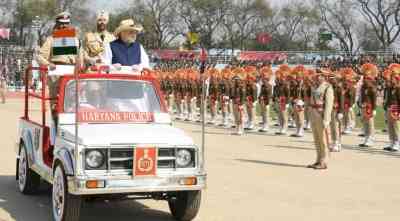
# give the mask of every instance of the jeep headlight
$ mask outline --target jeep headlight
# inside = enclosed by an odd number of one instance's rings
[[[87,150],[86,153],[85,157],[86,167],[88,169],[98,169],[104,165],[105,161],[105,157],[104,153],[99,150]]]
[[[188,167],[192,165],[192,155],[190,151],[186,149],[179,149],[177,152],[176,158],[176,162],[178,167]]]

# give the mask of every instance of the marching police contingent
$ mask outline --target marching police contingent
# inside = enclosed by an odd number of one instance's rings
[[[219,126],[226,128],[235,128],[235,134],[242,135],[247,131],[252,132],[256,131],[264,133],[270,131],[271,119],[274,111],[278,122],[276,135],[287,135],[289,123],[292,119],[295,123],[295,133],[289,136],[296,137],[304,137],[304,131],[311,127],[317,151],[317,161],[309,167],[320,169],[327,169],[327,152],[340,152],[342,147],[342,136],[350,134],[355,126],[355,112],[359,112],[364,140],[359,147],[372,147],[375,133],[374,122],[376,116],[378,99],[377,80],[382,76],[385,80],[385,86],[383,104],[387,121],[390,145],[383,149],[389,151],[398,151],[400,147],[399,129],[400,109],[400,64],[391,64],[381,75],[377,66],[371,63],[365,63],[358,69],[347,67],[333,71],[327,68],[316,69],[308,69],[301,65],[290,67],[284,64],[273,72],[271,65],[248,66],[232,65],[219,70],[213,67],[208,68],[205,74],[207,85],[207,111],[210,116],[207,124]],[[193,121],[198,121],[200,103],[193,102],[192,98],[200,99],[202,85],[199,79],[199,74],[197,70],[186,66],[165,69],[161,66],[154,70],[155,74],[159,77],[162,90],[165,94],[169,109],[172,114],[176,111],[178,120]],[[260,116],[260,128],[255,128],[258,124],[257,112]],[[221,124],[216,123],[220,114]],[[190,113],[190,117],[183,117],[186,113]],[[185,97],[190,93],[190,100]],[[198,79],[193,82],[189,79]],[[188,110],[184,108],[191,106]]]
[[[303,138],[305,130],[312,130],[317,155],[315,163],[308,166],[312,169],[327,169],[328,152],[340,152],[342,147],[342,136],[351,133],[355,126],[357,110],[361,114],[362,134],[366,139],[358,146],[366,148],[373,146],[375,132],[374,123],[378,104],[378,79],[385,79],[383,105],[390,143],[384,150],[389,151],[400,151],[400,64],[391,64],[382,73],[375,64],[365,62],[360,68],[348,67],[329,69],[329,67],[317,68],[310,68],[300,65],[294,67],[284,64],[275,69],[269,64],[264,63],[247,65],[236,64],[228,65],[220,70],[211,65],[205,69],[205,73],[201,76],[194,61],[185,60],[172,63],[159,63],[151,72],[158,79],[170,113],[175,115],[177,120],[200,122],[200,110],[203,84],[206,91],[206,124],[235,129],[233,134],[243,135],[247,132],[257,131],[262,134],[271,131],[272,120],[276,115],[278,128],[275,135],[287,135],[289,126],[294,122],[295,133],[289,136]],[[82,61],[90,72],[90,67],[103,64],[111,64],[117,66],[134,66],[136,70],[149,70],[149,59],[142,46],[136,42],[136,35],[143,29],[131,19],[122,21],[113,35],[105,29],[109,19],[107,12],[102,11],[97,15],[96,30],[84,35]],[[61,64],[76,64],[75,56],[54,56],[51,51],[53,39],[50,35],[39,51],[38,60],[41,65],[48,65],[50,70]],[[70,23],[70,14],[61,12],[56,18],[55,29],[68,27]],[[57,79],[49,79],[50,96],[54,94],[58,85]]]

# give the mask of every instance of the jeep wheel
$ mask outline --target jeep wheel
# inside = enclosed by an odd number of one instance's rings
[[[189,221],[195,218],[199,210],[201,201],[201,191],[182,191],[176,193],[176,198],[168,201],[169,207],[172,214],[176,220],[181,221]]]
[[[80,216],[81,202],[81,197],[79,196],[72,195],[68,193],[68,185],[64,170],[62,166],[58,165],[55,170],[54,175],[53,183],[52,198],[52,204],[53,216],[55,221],[78,221]]]
[[[20,192],[24,194],[32,194],[36,193],[40,185],[40,176],[33,171],[29,168],[27,151],[23,143],[21,145],[19,156],[19,159],[17,159],[17,181],[18,187]]]

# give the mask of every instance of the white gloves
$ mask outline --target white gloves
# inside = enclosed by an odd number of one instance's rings
[[[375,118],[376,114],[376,110],[373,111],[373,115]]]
[[[285,108],[288,109],[289,109],[290,105],[288,104],[286,104]]]
[[[337,115],[337,119],[340,120],[342,120],[344,116],[343,115],[342,113],[338,113]]]
[[[323,125],[324,129],[327,129],[329,127],[330,123],[329,121],[323,121]]]
[[[300,106],[304,106],[304,101],[302,100],[297,100],[296,103],[296,105]]]

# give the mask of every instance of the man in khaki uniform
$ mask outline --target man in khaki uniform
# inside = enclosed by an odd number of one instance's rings
[[[91,66],[103,63],[101,56],[105,49],[105,45],[115,40],[115,36],[107,31],[107,26],[109,19],[109,14],[103,10],[97,14],[97,31],[93,32],[86,33],[84,40],[84,57],[86,65]]]
[[[253,130],[254,128],[254,124],[256,113],[257,95],[256,78],[255,73],[256,75],[256,68],[253,66],[248,66],[245,68],[246,76],[246,103],[245,108],[246,106],[247,120],[246,125],[244,129],[247,130]]]
[[[304,118],[305,114],[304,91],[305,87],[304,86],[304,74],[306,70],[303,65],[298,65],[300,66],[295,67],[292,72],[291,74],[292,78],[291,83],[291,93],[290,93],[293,110],[296,127],[296,133],[291,135],[293,137],[303,137],[304,135]]]
[[[289,67],[286,65],[282,65],[278,70],[276,73],[277,81],[276,80],[276,85],[274,88],[274,101],[277,105],[279,122],[279,130],[274,134],[279,135],[286,135],[288,126],[288,111],[290,100],[290,85],[287,80],[287,77],[291,71]]]
[[[340,152],[341,150],[341,140],[342,122],[344,110],[344,92],[342,82],[342,74],[337,72],[332,74],[329,78],[330,83],[332,86],[334,93],[334,107],[332,111],[331,122],[330,126],[331,132],[332,143],[330,149],[333,152]]]
[[[40,49],[37,58],[39,65],[48,66],[50,70],[55,70],[57,65],[75,65],[75,55],[58,55],[56,56],[52,54],[53,42],[54,41],[52,36],[49,36],[44,43]],[[70,14],[66,12],[62,12],[56,16],[56,22],[54,30],[68,28],[70,25]],[[55,76],[48,77],[49,94],[51,98],[57,98],[58,84],[59,77]],[[50,100],[52,113],[54,118],[55,114],[56,106],[55,100]]]
[[[236,132],[233,134],[239,135],[243,135],[244,131],[244,127],[243,123],[244,119],[244,107],[246,99],[245,78],[246,77],[243,69],[242,68],[238,68],[234,70],[235,74],[232,80],[233,80],[233,86],[231,89],[231,98],[233,102],[233,111],[235,122]]]
[[[222,72],[222,78],[219,83],[218,86],[219,101],[221,109],[222,115],[222,120],[221,124],[218,125],[227,128],[228,126],[228,118],[230,113],[229,110],[229,99],[230,101],[229,94],[231,86],[230,83],[231,71],[229,68],[225,68]]]
[[[388,93],[386,97],[385,104],[387,111],[386,110],[387,116],[387,122],[390,145],[383,149],[387,151],[396,152],[400,150],[400,64],[391,64],[387,70],[390,74],[390,78],[386,80],[391,82],[389,88],[387,88]]]
[[[209,75],[208,97],[208,102],[211,118],[209,122],[206,124],[215,125],[216,121],[217,113],[218,93],[218,83],[220,80],[219,72],[217,69],[211,68],[208,73]]]
[[[361,71],[364,75],[363,82],[361,89],[360,101],[361,105],[362,111],[363,126],[365,134],[365,139],[363,143],[358,145],[361,147],[371,147],[373,144],[373,138],[375,133],[374,120],[375,115],[376,117],[377,97],[376,78],[378,73],[378,69],[376,65],[367,63],[361,67]]]
[[[331,85],[327,82],[326,77],[323,73],[316,73],[316,84],[313,89],[311,99],[310,97],[311,115],[311,124],[314,140],[316,146],[317,154],[316,162],[313,164],[308,166],[309,168],[320,169],[327,169],[327,159],[328,155],[329,139],[328,128],[330,124],[331,119],[334,100],[334,92]]]
[[[262,126],[259,130],[259,132],[267,132],[269,128],[269,114],[270,108],[269,104],[272,97],[272,86],[270,82],[271,74],[272,76],[272,71],[270,67],[266,66],[267,67],[263,67],[260,71],[261,76],[261,84],[260,93],[258,98],[259,106],[260,104],[260,109],[262,120]]]
[[[356,86],[355,88],[356,80],[356,74],[353,70],[352,68],[346,68],[342,70],[342,71],[344,75],[344,81],[343,85],[344,95],[344,108],[343,129],[343,134],[350,134],[354,126],[354,109],[353,111],[356,101]]]

